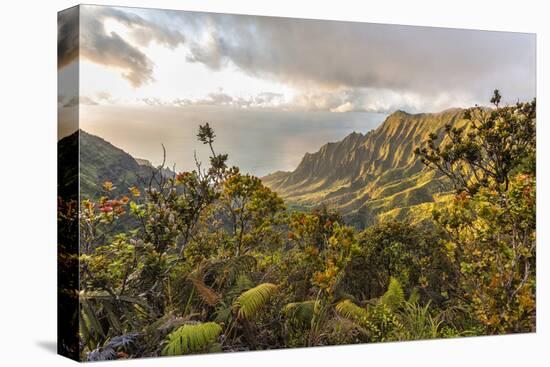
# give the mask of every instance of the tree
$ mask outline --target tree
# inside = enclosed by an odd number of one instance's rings
[[[500,107],[501,97],[499,91],[495,90],[491,102],[497,108],[489,110],[481,107],[476,107],[466,110],[464,114],[465,124],[461,127],[446,125],[445,130],[445,135],[442,139],[436,134],[432,134],[422,147],[417,148],[415,152],[424,164],[439,171],[451,181],[456,191],[465,191],[472,195],[476,193],[480,187],[488,187],[499,192],[508,190],[511,173],[519,167],[527,167],[533,174],[534,170],[536,139],[536,100],[526,103],[518,103],[512,106]]]
[[[392,277],[397,278],[405,288],[411,291],[414,289],[421,290],[424,299],[439,303],[448,297],[448,292],[454,281],[452,274],[449,270],[446,254],[438,244],[441,233],[434,229],[393,221],[371,226],[359,234],[358,239],[361,250],[361,256],[357,257],[352,264],[354,268],[347,278],[349,285],[356,293],[360,292],[368,298],[378,297],[384,292]]]
[[[480,188],[473,197],[463,193],[456,196],[451,204],[436,213],[435,219],[448,232],[448,239],[445,245],[456,273],[460,280],[462,294],[456,296],[462,298],[489,333],[520,332],[534,331],[536,311],[535,297],[536,289],[536,236],[535,181],[533,176],[526,174],[517,174],[510,179],[508,190],[502,193],[486,188]]]
[[[273,226],[277,226],[279,217],[285,208],[283,200],[274,192],[262,184],[259,178],[246,174],[234,173],[224,180],[219,202],[219,211],[214,215],[221,215],[225,219],[224,224],[230,227],[232,247],[234,251],[234,256],[238,256],[249,251],[251,248],[259,246],[269,241],[277,242],[277,239],[273,238]]]
[[[215,134],[209,125],[199,126],[198,140],[209,145],[212,155],[210,159],[211,165],[207,170],[203,169],[200,162],[196,161],[196,169],[190,172],[183,172],[169,176],[165,173],[164,163],[152,173],[148,181],[142,180],[144,194],[136,187],[129,188],[129,196],[119,198],[111,197],[114,187],[109,180],[103,184],[104,194],[97,203],[87,200],[82,201],[80,216],[80,232],[83,239],[80,259],[82,272],[80,280],[82,293],[81,300],[94,299],[86,303],[88,312],[82,315],[83,319],[99,321],[89,325],[95,330],[88,330],[88,334],[100,335],[95,344],[100,345],[115,333],[141,330],[143,320],[158,319],[174,308],[169,292],[172,274],[185,260],[185,248],[196,233],[199,220],[203,212],[219,199],[223,180],[234,173],[236,169],[226,167],[227,155],[217,155],[213,148]],[[128,213],[136,219],[137,227],[125,233],[112,234],[106,229]],[[133,304],[139,304],[139,316],[135,315],[136,309],[124,307],[128,300]],[[96,293],[91,299],[90,292],[103,291],[98,297]],[[118,326],[117,319],[125,319],[124,323]]]
[[[502,107],[500,93],[496,90],[491,101],[496,109],[488,110],[477,107],[465,112],[466,126],[459,128],[448,126],[439,146],[436,141],[439,137],[432,135],[423,148],[417,149],[423,163],[448,177],[454,185],[455,195],[451,203],[434,213],[436,222],[446,231],[446,247],[453,270],[461,285],[455,299],[472,312],[479,323],[490,333],[533,331],[535,326],[535,266],[536,240],[535,195],[536,101]]]

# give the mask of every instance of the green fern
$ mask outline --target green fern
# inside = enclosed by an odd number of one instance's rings
[[[235,280],[234,285],[229,288],[225,294],[230,299],[234,299],[244,292],[252,288],[253,288],[254,284],[250,278],[250,277],[244,274],[239,274]]]
[[[345,318],[355,321],[361,324],[367,323],[368,317],[368,311],[347,299],[336,304],[335,309],[338,315]]]
[[[283,314],[293,323],[297,325],[304,326],[310,324],[313,317],[315,307],[318,302],[319,301],[309,300],[307,301],[290,303],[286,305],[283,309]]]
[[[414,287],[408,298],[407,303],[412,304],[418,304],[420,300],[420,294],[418,290],[418,288]]]
[[[405,301],[404,291],[399,281],[395,278],[391,276],[389,285],[387,290],[384,294],[380,299],[381,303],[389,307],[391,310],[395,310],[402,306]]]
[[[189,324],[182,326],[167,336],[167,344],[163,350],[161,355],[170,356],[187,354],[205,351],[214,340],[219,336],[222,331],[222,327],[216,323],[212,322],[207,322],[205,323]]]
[[[236,312],[239,319],[251,319],[257,314],[258,310],[264,306],[271,297],[278,289],[277,285],[270,283],[264,283],[244,292],[234,301],[233,306],[234,311]]]

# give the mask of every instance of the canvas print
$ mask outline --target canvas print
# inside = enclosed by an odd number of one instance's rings
[[[81,361],[90,361],[462,337],[534,332],[536,328],[536,38],[534,34],[120,7],[81,5],[58,13],[58,194],[59,354]]]

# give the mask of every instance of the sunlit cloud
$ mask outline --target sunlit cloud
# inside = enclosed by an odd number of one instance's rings
[[[144,84],[154,81],[153,73],[154,61],[135,44],[146,47],[153,41],[170,48],[174,48],[184,42],[184,37],[180,32],[166,28],[161,25],[147,20],[137,15],[128,13],[113,7],[81,6],[79,18],[69,15],[60,18],[58,29],[60,43],[58,45],[59,67],[65,66],[80,57],[104,66],[120,70],[121,76],[129,81],[133,87],[138,87]],[[129,29],[130,40],[125,38],[115,31],[108,31],[105,23],[110,20],[114,21]],[[78,36],[74,26],[75,19],[80,19],[80,43],[74,35]]]
[[[100,104],[188,106],[192,105],[221,106],[244,109],[273,108],[290,111],[371,112],[387,112],[397,109],[412,111],[434,111],[455,107],[486,103],[493,89],[499,88],[508,103],[535,97],[535,38],[532,34],[480,31],[329,21],[109,7],[81,6],[81,42],[80,47],[81,93]],[[79,55],[74,50],[78,43],[70,34],[75,22],[68,18],[59,22],[59,68],[64,68]],[[101,98],[98,93],[109,91],[109,98]]]

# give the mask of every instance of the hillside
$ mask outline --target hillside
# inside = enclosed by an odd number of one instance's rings
[[[150,162],[142,159],[136,159],[126,152],[101,138],[81,130],[64,138],[58,142],[59,157],[76,157],[78,153],[78,140],[80,140],[80,190],[81,198],[98,198],[102,183],[111,180],[116,188],[113,193],[117,195],[128,193],[128,188],[132,186],[142,187],[143,183],[139,178],[147,180],[155,169]],[[69,168],[60,164],[60,175]]]
[[[392,114],[376,129],[365,134],[354,132],[338,142],[325,144],[317,153],[306,153],[298,167],[292,172],[277,172],[262,178],[265,184],[279,193],[292,207],[309,208],[323,203],[338,210],[352,222],[360,226],[364,226],[377,222],[382,216],[403,219],[411,217],[418,222],[429,214],[434,202],[440,200],[444,191],[441,178],[425,168],[415,155],[414,150],[431,132],[442,133],[446,122],[457,126],[462,124],[463,109],[452,109],[437,113],[410,114],[399,110]]]

